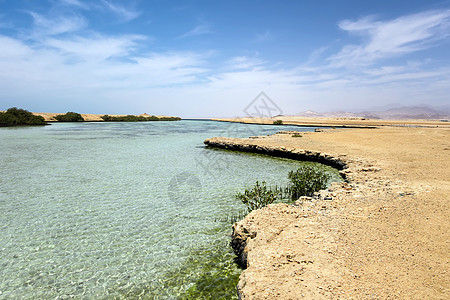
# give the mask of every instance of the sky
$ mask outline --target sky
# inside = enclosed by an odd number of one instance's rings
[[[274,1],[226,0],[171,1],[155,0],[0,0],[0,110],[15,106],[38,112],[62,112],[73,111],[81,113],[174,115],[184,117],[230,117],[245,116],[245,109],[263,91],[284,114],[295,114],[305,110],[326,111],[360,111],[393,105],[429,105],[437,107],[449,106],[450,99],[450,1],[416,0],[363,1],[357,0]]]

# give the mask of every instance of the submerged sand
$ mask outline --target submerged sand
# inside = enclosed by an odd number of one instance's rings
[[[419,124],[412,122],[404,125],[418,125],[427,127],[391,127],[398,121],[386,122],[376,129],[325,129],[321,132],[301,133],[301,137],[295,137],[290,133],[247,139],[215,138],[209,140],[224,145],[249,145],[267,149],[284,149],[288,151],[306,151],[329,155],[346,163],[348,183],[336,183],[313,199],[305,198],[296,202],[296,205],[276,204],[253,212],[240,222],[234,225],[234,236],[246,240],[247,268],[240,277],[238,289],[242,299],[388,299],[448,299],[450,295],[449,259],[450,255],[450,197],[450,127],[444,123],[423,121]],[[344,120],[328,120],[327,123],[349,124]]]

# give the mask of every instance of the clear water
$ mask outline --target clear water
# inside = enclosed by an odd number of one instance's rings
[[[309,128],[250,125],[202,121],[181,121],[175,122],[117,123],[63,123],[42,127],[0,128],[0,298],[45,299],[75,298],[80,299],[161,299],[214,297],[226,299],[235,297],[235,287],[240,271],[233,262],[233,255],[229,245],[232,219],[245,209],[243,205],[235,200],[234,193],[254,184],[255,180],[265,180],[270,184],[286,184],[288,171],[296,169],[300,162],[257,155],[207,149],[203,148],[203,139],[215,136],[247,137],[251,135],[272,134],[280,130],[314,130]]]

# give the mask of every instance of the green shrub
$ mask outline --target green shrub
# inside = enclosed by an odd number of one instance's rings
[[[302,137],[302,135],[298,133],[295,133],[291,136],[294,137]]]
[[[102,118],[100,119],[104,119],[102,120],[106,122],[108,121],[111,121],[112,119],[112,117],[108,115],[104,115],[100,117]]]
[[[301,196],[313,196],[314,192],[316,192],[327,187],[328,180],[330,179],[330,176],[322,171],[312,166],[306,165],[301,167],[295,171],[290,171],[288,175],[290,182],[288,189],[292,200],[296,200]]]
[[[0,112],[0,125],[3,126],[11,126],[18,125],[18,118],[15,116],[14,115],[2,112]]]
[[[262,180],[261,184],[257,181],[254,187],[246,190],[242,193],[237,192],[235,197],[242,202],[247,206],[249,213],[253,210],[258,209],[264,207],[278,199],[279,195],[279,191],[275,189],[275,191],[270,188],[266,186],[266,182]]]
[[[124,117],[123,121],[126,122],[138,122],[139,120],[140,119],[136,116],[132,115],[128,115]]]
[[[60,122],[83,122],[84,120],[84,119],[81,115],[81,114],[73,112],[67,112],[66,114],[60,115],[55,116],[55,119]]]
[[[179,117],[163,117],[157,118],[159,117],[151,116],[155,118],[156,118],[161,121],[178,121],[182,119]]]
[[[283,123],[283,121],[281,120],[280,120],[273,121],[273,124],[276,125],[282,125]]]
[[[12,107],[5,112],[0,114],[0,126],[7,126],[30,125],[46,125],[45,119],[41,116],[37,116],[26,110],[17,108],[16,107]]]

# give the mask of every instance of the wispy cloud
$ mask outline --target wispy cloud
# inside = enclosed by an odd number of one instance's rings
[[[4,16],[3,14],[0,14],[0,28],[10,28],[14,27],[12,23],[11,22],[7,22],[3,20]]]
[[[79,36],[63,39],[59,39],[53,38],[44,40],[41,46],[43,46],[57,50],[60,54],[76,60],[89,61],[100,61],[116,57],[116,58],[130,55],[135,49],[137,41],[145,40],[145,36],[136,35],[116,36],[118,37],[110,36],[103,36],[97,34],[91,37],[83,37]]]
[[[141,12],[129,7],[124,7],[118,4],[115,4],[110,1],[105,0],[101,0],[105,7],[112,12],[119,16],[123,21],[127,22],[132,20],[138,17],[141,13]]]
[[[86,3],[82,2],[78,0],[60,0],[60,4],[65,5],[78,7],[84,9],[89,9],[89,5]]]
[[[259,43],[264,42],[270,40],[272,36],[270,32],[271,31],[266,30],[264,33],[260,33],[256,34],[256,37],[254,38],[254,42]]]
[[[258,67],[259,67],[265,63],[263,60],[256,58],[252,58],[245,56],[236,56],[238,57],[234,57],[225,63],[230,69],[252,69]]]
[[[377,21],[372,17],[366,17],[355,21],[345,20],[338,25],[341,29],[353,34],[357,34],[362,36],[368,41],[359,45],[347,45],[338,53],[330,57],[331,64],[336,67],[345,66],[352,66],[369,65],[379,60],[425,49],[432,47],[434,43],[447,38],[450,34],[450,10],[442,11],[429,11],[401,17],[390,21]]]
[[[77,31],[86,27],[88,23],[86,19],[78,15],[64,16],[59,16],[55,18],[48,18],[40,14],[33,12],[27,12],[32,16],[34,23],[34,30],[33,35],[37,37],[41,36],[50,35],[55,35]]]
[[[213,32],[211,28],[210,24],[202,20],[201,20],[199,25],[198,25],[192,29],[185,33],[180,36],[179,38],[185,38],[189,37],[202,35],[209,34]]]

